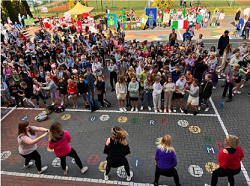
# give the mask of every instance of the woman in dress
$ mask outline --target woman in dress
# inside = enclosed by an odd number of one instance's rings
[[[163,137],[158,139],[156,143],[158,145],[157,148],[155,156],[155,163],[156,167],[154,185],[157,186],[158,186],[158,182],[161,174],[162,175],[168,177],[174,177],[174,181],[176,185],[177,186],[181,186],[181,184],[179,182],[178,172],[177,171],[175,167],[176,167],[177,163],[176,152],[172,145],[172,139],[170,135],[166,135]]]
[[[108,155],[106,159],[107,161],[106,171],[104,173],[104,179],[106,182],[109,178],[108,175],[111,169],[111,167],[116,168],[122,166],[124,166],[127,176],[126,180],[129,181],[131,180],[130,169],[128,162],[125,156],[129,154],[130,154],[130,149],[128,145],[126,140],[127,140],[128,133],[123,129],[119,127],[116,126],[111,129],[112,136],[107,139],[104,150],[104,153]]]
[[[68,166],[66,166],[66,157],[69,156],[75,159],[76,164],[77,164],[80,169],[82,174],[86,172],[88,169],[88,167],[83,167],[82,163],[76,152],[69,144],[71,141],[71,137],[68,131],[62,129],[62,125],[58,122],[56,122],[51,125],[50,130],[48,147],[51,149],[54,149],[55,155],[60,158],[61,162],[61,166],[63,170],[64,175],[66,175],[67,174]]]
[[[37,143],[44,137],[48,134],[49,130],[45,128],[41,127],[30,126],[29,122],[27,121],[20,121],[18,125],[18,135],[17,139],[19,146],[18,150],[20,155],[24,157],[25,159],[25,163],[24,168],[27,168],[33,165],[33,162],[30,162],[31,159],[35,160],[35,163],[38,170],[38,174],[40,174],[47,170],[48,166],[41,167],[41,157],[39,153],[37,151]],[[41,136],[37,137],[37,132],[47,132],[43,134]]]
[[[233,135],[228,135],[225,139],[225,143],[226,147],[220,150],[218,157],[219,163],[218,168],[214,171],[213,172],[211,182],[211,186],[216,186],[218,181],[218,177],[228,177],[228,179],[230,186],[234,186],[234,175],[236,175],[240,173],[241,169],[241,161],[244,157],[244,154],[241,147],[239,145],[239,140],[237,136]]]
[[[225,17],[224,9],[222,9],[219,15],[219,19],[218,17],[219,21],[219,27],[217,28],[221,28],[222,26],[223,21]]]

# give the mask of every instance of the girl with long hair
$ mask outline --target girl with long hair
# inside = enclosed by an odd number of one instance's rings
[[[124,76],[119,76],[118,78],[118,82],[116,84],[116,88],[115,88],[118,101],[119,110],[122,112],[124,111],[125,112],[128,110],[125,107],[125,101],[127,93],[127,85],[126,85]],[[122,102],[122,106],[121,104]]]
[[[176,186],[181,186],[181,184],[179,182],[178,172],[177,171],[175,167],[176,167],[177,163],[176,152],[172,145],[172,139],[170,135],[165,135],[164,137],[158,138],[156,144],[157,144],[157,148],[155,156],[155,163],[156,167],[154,185],[157,186],[158,184],[158,182],[161,174],[162,175],[168,177],[174,177],[174,179]]]
[[[104,153],[108,155],[106,159],[107,161],[106,172],[105,170],[104,176],[104,180],[106,181],[109,179],[108,175],[111,169],[111,167],[116,168],[122,166],[124,166],[127,176],[126,180],[129,181],[131,180],[130,171],[129,165],[127,160],[125,156],[129,154],[130,154],[130,149],[128,145],[126,139],[127,141],[128,134],[125,130],[119,127],[116,126],[111,129],[112,136],[107,139],[104,150]]]
[[[220,74],[219,76],[220,78],[220,75],[226,76],[225,75],[224,73],[227,66],[229,62],[231,54],[232,54],[232,45],[230,44],[228,44],[224,51],[222,59],[222,63],[220,67],[219,74]]]
[[[44,137],[48,134],[49,130],[45,128],[41,127],[30,126],[29,122],[27,121],[20,121],[18,124],[18,135],[17,139],[19,146],[18,150],[20,155],[25,158],[25,163],[24,168],[27,168],[33,165],[33,162],[30,162],[31,159],[35,160],[35,163],[38,170],[38,174],[40,174],[47,170],[48,166],[41,167],[41,157],[39,153],[37,151],[37,143]],[[37,137],[37,132],[47,132],[43,134],[41,136]]]
[[[68,131],[62,129],[62,125],[58,122],[56,122],[51,125],[50,130],[48,147],[51,149],[54,149],[55,155],[60,158],[61,162],[61,166],[63,170],[64,175],[66,175],[67,174],[68,166],[66,166],[66,157],[69,156],[75,159],[76,164],[77,164],[81,171],[81,173],[85,173],[88,169],[88,167],[83,167],[82,163],[76,152],[69,144],[71,141],[71,136]]]

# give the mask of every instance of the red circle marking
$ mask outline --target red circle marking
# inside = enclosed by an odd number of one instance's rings
[[[166,118],[160,118],[159,117],[158,122],[164,125],[166,125],[168,123],[168,119]]]
[[[88,157],[87,162],[89,165],[95,165],[99,163],[100,159],[98,155],[92,155]]]
[[[226,147],[224,143],[222,142],[216,142],[214,145],[219,151],[225,147]]]

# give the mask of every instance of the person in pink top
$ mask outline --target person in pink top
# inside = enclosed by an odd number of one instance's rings
[[[63,170],[64,175],[66,175],[67,174],[68,166],[66,166],[66,157],[69,156],[75,159],[76,164],[78,165],[81,170],[81,173],[85,173],[88,169],[88,167],[83,167],[82,163],[76,152],[69,144],[71,141],[71,136],[68,131],[64,130],[62,130],[62,125],[58,122],[56,122],[51,125],[50,130],[48,147],[51,149],[54,149],[55,155],[60,158],[61,162],[61,166]]]

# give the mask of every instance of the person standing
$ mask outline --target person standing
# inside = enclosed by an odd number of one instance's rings
[[[170,46],[173,46],[175,43],[176,38],[177,40],[177,34],[175,33],[175,29],[172,29],[172,32],[169,36],[169,42]]]
[[[245,34],[245,39],[248,40],[249,38],[250,22],[250,16],[245,24],[244,30]]]
[[[241,8],[240,6],[236,12],[235,17],[235,26],[237,27],[240,17],[241,13]]]
[[[62,129],[62,125],[58,122],[56,122],[51,125],[50,130],[48,147],[51,149],[54,149],[55,155],[60,158],[61,162],[61,166],[63,170],[64,175],[66,175],[67,174],[68,166],[66,166],[66,157],[69,156],[75,159],[76,164],[77,164],[80,169],[82,174],[86,172],[88,169],[88,167],[83,167],[82,163],[76,152],[69,144],[71,141],[71,136],[68,131]]]
[[[165,135],[164,137],[160,138],[158,138],[156,144],[158,145],[157,148],[155,156],[155,161],[156,168],[155,175],[154,186],[158,186],[158,182],[161,174],[162,175],[168,177],[174,177],[174,181],[176,185],[177,186],[181,186],[181,184],[179,182],[179,177],[176,168],[177,163],[176,152],[172,145],[172,139],[170,135]]]
[[[224,50],[229,43],[229,35],[228,37],[229,31],[227,30],[225,30],[224,33],[220,38],[218,42],[218,50],[220,55],[222,56],[224,52]]]
[[[38,174],[40,174],[47,170],[48,168],[48,166],[41,167],[41,157],[39,153],[37,151],[37,143],[44,137],[48,134],[49,130],[45,128],[41,127],[30,126],[29,122],[27,121],[20,121],[18,124],[18,135],[17,139],[19,146],[18,150],[20,155],[25,158],[25,163],[24,168],[27,168],[33,165],[33,162],[30,162],[31,159],[35,160],[35,163],[38,170]],[[43,134],[41,136],[37,137],[37,132],[47,132]]]
[[[164,89],[163,89],[165,93],[164,96],[164,113],[168,112],[167,111],[167,108],[169,113],[173,112],[171,110],[171,102],[173,94],[173,93],[175,90],[175,84],[174,84],[171,76],[169,76],[166,81],[163,85]]]
[[[198,15],[196,17],[196,30],[199,31],[201,26],[202,17],[201,12],[198,12]]]
[[[217,28],[221,28],[222,26],[223,21],[225,17],[224,9],[222,9],[219,15],[219,19],[218,17],[219,21],[219,27]]]
[[[218,157],[219,165],[216,170],[213,171],[211,181],[211,186],[216,186],[218,181],[218,177],[228,177],[228,179],[230,186],[234,186],[235,185],[234,176],[235,175],[239,174],[241,170],[241,162],[244,157],[244,154],[242,149],[239,145],[239,140],[237,136],[233,135],[227,135],[224,142],[226,146],[226,147],[220,150]]]
[[[21,29],[23,29],[23,23],[22,22],[23,20],[20,13],[18,15],[18,20],[21,26]]]
[[[128,145],[126,140],[127,140],[128,133],[123,129],[119,127],[116,126],[111,129],[112,136],[107,139],[104,150],[104,154],[106,154],[108,155],[106,159],[107,161],[106,171],[104,173],[104,179],[106,182],[109,178],[108,175],[111,169],[111,167],[116,168],[122,166],[124,166],[127,176],[126,180],[129,181],[131,180],[129,163],[128,162],[126,157],[129,153],[130,155],[130,149]]]
[[[153,15],[152,11],[151,10],[148,18],[149,20],[149,28],[152,29],[153,29],[154,13]]]

